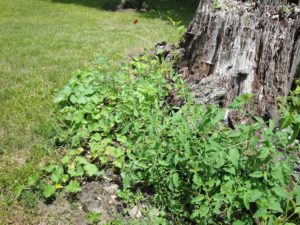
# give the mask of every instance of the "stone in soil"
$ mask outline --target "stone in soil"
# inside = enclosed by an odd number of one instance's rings
[[[116,184],[105,181],[98,182],[94,181],[83,185],[82,190],[77,196],[81,205],[82,205],[82,209],[86,212],[96,212],[101,213],[101,222],[103,222],[122,217],[122,204],[117,198],[117,192],[120,187]]]

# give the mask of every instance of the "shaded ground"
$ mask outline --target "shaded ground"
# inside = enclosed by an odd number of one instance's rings
[[[48,0],[0,0],[0,103],[1,107],[0,122],[0,224],[32,224],[32,214],[28,213],[32,205],[36,204],[35,196],[29,196],[24,204],[18,204],[15,200],[14,190],[17,184],[25,183],[29,174],[36,170],[41,164],[51,161],[56,156],[51,149],[51,143],[47,142],[51,136],[54,125],[52,119],[53,106],[52,99],[56,92],[62,88],[75,70],[85,67],[96,58],[100,56],[106,57],[118,64],[126,59],[128,55],[140,52],[145,48],[152,47],[154,43],[163,39],[172,42],[176,41],[177,35],[174,28],[169,22],[162,20],[158,17],[135,13],[121,13],[95,8],[96,0],[78,1],[74,0],[69,2],[75,4],[64,4],[68,1]],[[136,24],[132,23],[137,18],[139,22]],[[177,11],[178,15],[183,12]],[[185,12],[182,18],[186,17]]]
[[[187,26],[195,12],[199,2],[199,0],[184,0],[186,1],[178,0],[148,0],[144,1],[149,5],[149,9],[147,13],[142,13],[140,16],[147,18],[158,18],[166,20],[168,16],[177,21],[181,21]],[[51,0],[54,2],[68,4],[74,4],[89,7],[95,8],[100,10],[104,10],[113,11],[120,2],[119,0]]]

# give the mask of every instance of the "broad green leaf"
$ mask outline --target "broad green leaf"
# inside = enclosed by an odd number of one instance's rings
[[[126,174],[121,174],[121,175],[123,179],[122,182],[123,180],[123,189],[125,190],[129,188],[131,184],[131,180],[129,176]]]
[[[275,194],[279,197],[281,197],[285,199],[289,197],[289,194],[285,191],[286,190],[282,187],[277,186],[277,187],[272,188],[272,192],[273,190]]]
[[[193,179],[193,185],[194,185],[198,188],[202,186],[203,184],[203,182],[201,178],[198,174],[194,174]]]
[[[230,167],[224,168],[224,172],[225,171],[231,174],[235,175],[236,173],[236,171],[234,167],[232,166]]]
[[[60,178],[61,180],[61,175],[63,174],[53,173],[51,176],[51,178],[52,182],[56,183],[59,182]]]
[[[83,95],[78,95],[80,96],[77,96],[76,102],[79,104],[86,104],[87,102],[87,97]]]
[[[263,192],[262,192],[258,190],[250,190],[249,193],[249,202],[254,202],[261,198],[263,196]]]
[[[300,205],[300,187],[298,184],[296,187],[295,185],[294,191],[296,195],[296,203],[299,207]]]
[[[212,127],[213,126],[214,126],[223,119],[224,119],[225,111],[226,110],[219,109],[216,114],[211,120]]]
[[[294,211],[294,213],[299,215],[300,217],[300,207],[296,207]]]
[[[68,173],[71,177],[82,176],[84,175],[84,171],[82,167],[80,166],[75,167],[77,168],[68,169]]]
[[[175,153],[174,160],[175,165],[177,165],[179,161],[179,156],[180,155],[176,154]]]
[[[250,201],[249,192],[245,192],[243,195],[243,202],[247,210],[248,209],[250,208]]]
[[[293,133],[291,137],[290,136],[289,144],[291,144],[296,140],[299,135],[300,131],[300,123],[296,124],[293,124],[292,127]]]
[[[158,161],[159,165],[164,166],[169,166],[169,163],[165,161],[161,160]]]
[[[76,156],[75,161],[77,163],[82,165],[86,165],[90,164],[88,160],[85,158],[81,156]]]
[[[257,171],[250,174],[250,176],[254,178],[259,178],[264,177],[264,173],[261,171]]]
[[[54,170],[57,169],[58,166],[56,165],[49,165],[45,167],[42,169],[46,171],[46,172],[50,173]]]
[[[98,104],[103,101],[103,97],[97,95],[93,95],[92,98],[93,103]]]
[[[191,203],[198,203],[202,201],[205,197],[204,195],[199,194],[199,195],[191,200]]]
[[[274,198],[273,198],[269,200],[269,207],[267,207],[271,210],[282,213],[283,212],[283,208],[282,210],[280,203]]]
[[[179,176],[177,172],[175,172],[172,177],[173,177],[173,184],[176,185],[174,186],[178,188],[180,184],[179,181]]]
[[[221,208],[223,203],[223,199],[221,198],[216,197],[218,196],[214,196],[214,204],[213,202],[214,206],[212,212],[218,215],[221,213]]]
[[[290,178],[291,168],[283,161],[281,161],[274,165],[274,168],[271,174],[273,178],[280,182],[282,185],[286,185],[289,182]]]
[[[118,135],[117,133],[117,141],[122,142],[120,143],[126,144],[127,143],[127,139],[126,136]]]
[[[45,186],[44,186],[43,190],[43,194],[45,198],[49,198],[53,196],[55,194],[56,190],[55,186],[51,185],[47,185]]]
[[[76,193],[80,191],[81,191],[80,185],[79,185],[78,181],[74,180],[72,180],[65,188],[65,190],[69,193]]]
[[[68,181],[69,179],[69,175],[67,174],[63,174],[61,178],[62,182],[64,182],[64,183]]]
[[[226,162],[227,158],[226,160],[226,153],[221,151],[220,151],[217,156],[216,159],[215,163],[214,165],[216,169],[217,167],[217,169],[222,167]]]
[[[22,185],[18,185],[15,189],[15,194],[17,199],[20,197],[24,189],[24,186]]]
[[[233,103],[232,102],[229,106],[230,109],[237,109],[241,108],[245,105],[249,103],[250,103],[251,99],[252,99],[253,95],[249,94],[243,94],[239,96],[238,96]]]
[[[212,139],[209,143],[209,145],[207,147],[211,149],[218,150],[222,149],[222,146],[220,145],[221,144],[213,140]]]
[[[70,161],[70,157],[69,156],[65,156],[61,159],[61,163],[64,164],[68,164]]]
[[[54,98],[54,103],[57,103],[55,104],[62,102],[62,101],[66,101],[68,97],[72,92],[72,90],[69,86],[65,86],[63,90]]]
[[[265,147],[266,148],[262,148],[259,154],[258,158],[262,159],[266,159],[269,155],[270,153],[270,149]]]
[[[121,158],[114,160],[113,165],[117,168],[122,168],[124,160],[122,159],[124,158]]]
[[[103,155],[104,156],[100,156],[99,159],[102,165],[106,165],[109,161],[108,157]]]
[[[89,144],[91,148],[91,144],[97,145],[94,147],[98,148],[99,146],[98,141],[99,143],[102,139],[101,135],[98,133],[92,135],[91,140],[95,141],[94,142],[90,142]]]
[[[80,148],[78,148],[75,150],[76,154],[76,155],[80,155],[84,150],[81,146]]]
[[[51,178],[52,182],[56,183],[59,182],[62,177],[64,173],[64,168],[63,170],[62,166],[58,166],[52,173]]]
[[[292,115],[288,115],[290,116],[287,116],[283,118],[282,119],[280,122],[280,128],[283,129],[287,128],[287,127],[293,123],[294,117]]]
[[[253,216],[253,218],[259,218],[263,217],[267,215],[267,209],[265,208],[259,208],[255,213]]]
[[[98,169],[96,165],[92,164],[88,164],[84,166],[84,170],[87,172],[88,176],[91,176],[89,177],[96,175],[98,173]]]
[[[264,124],[265,122],[261,117],[255,116],[254,115],[255,120],[261,124]]]
[[[206,217],[209,212],[209,210],[210,210],[208,206],[204,205],[202,205],[199,210],[201,211],[199,212],[201,217]]]
[[[30,186],[34,186],[37,182],[39,180],[39,176],[40,176],[38,172],[34,172],[31,176],[28,177],[28,185]]]
[[[237,221],[236,221],[231,225],[244,225],[247,224],[239,220]]]
[[[259,141],[259,138],[257,136],[253,136],[250,138],[249,145],[249,149],[256,149],[257,145]]]
[[[230,149],[228,154],[228,158],[237,169],[238,167],[240,155],[238,150],[234,148],[232,149]]]

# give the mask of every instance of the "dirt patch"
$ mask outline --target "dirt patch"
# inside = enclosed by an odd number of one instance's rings
[[[100,222],[97,224],[101,225],[109,221],[121,221],[129,224],[133,221],[138,224],[145,223],[146,219],[144,213],[147,211],[148,205],[144,203],[139,203],[129,208],[127,208],[117,196],[117,192],[120,188],[119,185],[111,181],[101,180],[103,181],[94,181],[88,182],[82,185],[82,191],[73,198],[73,203],[70,199],[69,196],[65,194],[61,194],[53,203],[49,204],[42,202],[38,203],[38,209],[35,221],[31,224],[38,225],[88,225],[86,218],[86,214],[90,212],[100,213]]]
[[[101,222],[109,221],[109,220],[122,218],[122,203],[118,200],[117,196],[117,192],[119,189],[119,185],[105,181],[98,182],[94,181],[93,182],[87,183],[83,185],[82,190],[80,194],[78,194],[78,198],[84,212],[96,212],[101,214]]]
[[[67,200],[67,195],[62,195],[56,199],[56,201],[51,204],[46,204],[42,202],[39,203],[38,208],[36,220],[33,224],[38,225],[73,225],[86,225],[85,214],[79,202],[73,203],[69,203],[71,202]]]

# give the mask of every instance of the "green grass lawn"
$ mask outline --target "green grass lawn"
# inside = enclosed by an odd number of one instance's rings
[[[39,165],[50,160],[52,155],[50,146],[48,142],[52,127],[52,114],[54,110],[52,102],[53,97],[65,84],[75,70],[85,67],[98,56],[105,56],[117,64],[128,59],[128,54],[136,54],[154,45],[157,41],[164,40],[175,42],[177,38],[176,29],[166,20],[159,18],[158,14],[153,13],[145,15],[136,13],[123,13],[108,11],[96,5],[104,2],[97,0],[78,1],[74,0],[0,0],[0,103],[1,107],[0,120],[0,224],[30,224],[30,215],[26,213],[23,205],[16,202],[14,196],[15,185],[24,183],[27,179],[28,174],[37,169]],[[193,13],[190,9],[190,4],[186,9],[184,3],[171,4],[173,8],[168,12],[165,1],[162,1],[162,12],[166,14],[174,14],[176,19],[181,19],[186,23]],[[139,20],[138,24],[132,24],[135,19]]]

